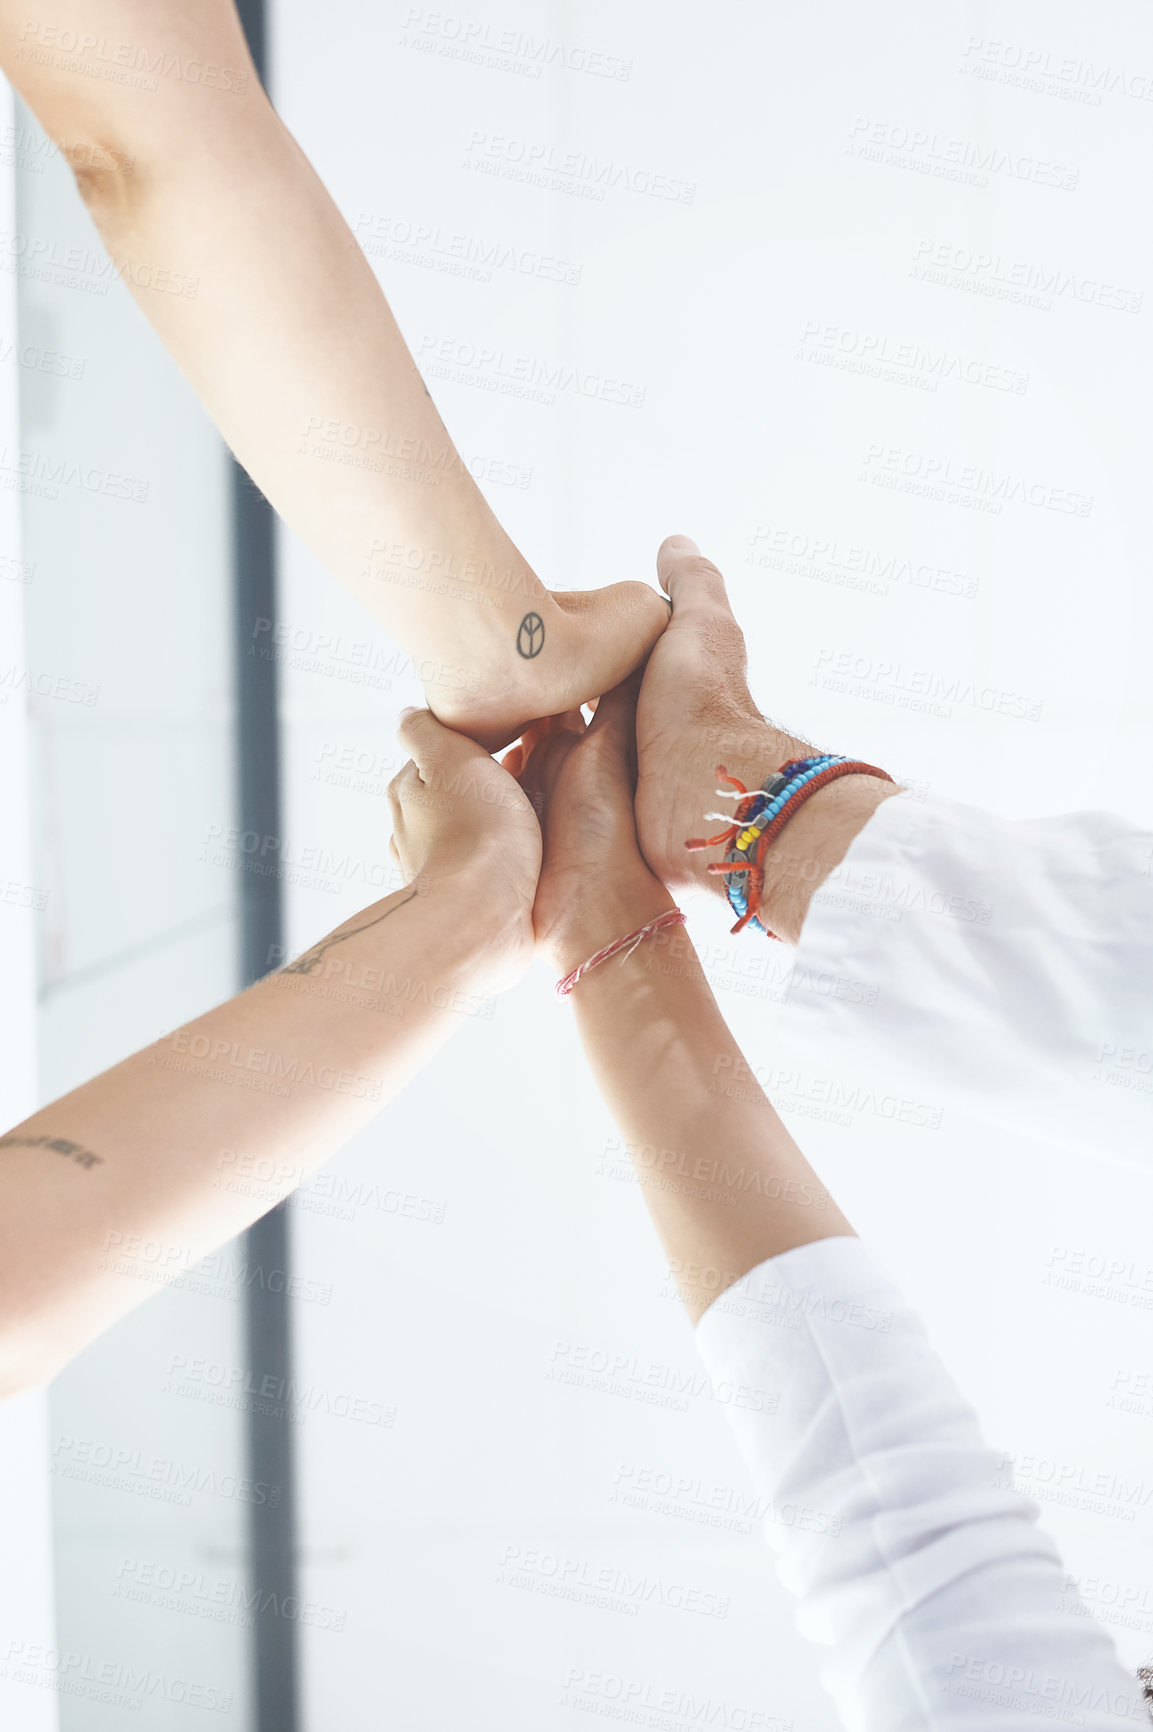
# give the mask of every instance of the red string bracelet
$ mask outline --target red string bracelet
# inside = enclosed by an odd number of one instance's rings
[[[666,928],[686,923],[686,915],[678,908],[673,908],[594,954],[556,984],[556,993],[562,998],[569,995],[583,976],[600,964],[623,952],[625,957],[631,954],[645,937]]]
[[[730,902],[734,900],[729,886],[733,875],[745,874],[744,910],[733,906],[739,917],[731,932],[737,934],[752,921],[772,939],[780,938],[760,918],[760,900],[764,882],[764,858],[769,848],[806,800],[833,781],[850,774],[861,774],[893,782],[887,771],[858,760],[841,759],[802,777],[795,788],[784,795],[784,802],[773,818],[755,835],[747,829],[750,811],[758,792],[747,793],[742,784],[718,765],[718,775],[744,796],[737,806],[737,822],[717,837],[688,841],[685,847],[695,849],[728,842],[733,844],[726,861],[710,863],[706,869],[711,874],[725,876]],[[733,860],[733,854],[745,851],[745,861]]]

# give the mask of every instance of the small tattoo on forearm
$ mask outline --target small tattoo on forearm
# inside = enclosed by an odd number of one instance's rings
[[[0,1149],[15,1147],[43,1147],[72,1161],[86,1170],[103,1163],[103,1158],[68,1139],[43,1134],[37,1135],[24,1135],[11,1134],[0,1138]]]
[[[409,902],[418,894],[414,887],[401,901],[395,902],[380,914],[347,931],[338,933],[327,938],[280,971],[284,974],[310,975],[331,948],[366,931],[380,923]]]
[[[524,659],[531,659],[537,656],[543,647],[545,636],[544,623],[539,613],[534,611],[526,614],[520,623],[517,636],[517,651]]]

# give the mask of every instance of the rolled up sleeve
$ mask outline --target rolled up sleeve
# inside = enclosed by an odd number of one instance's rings
[[[761,1409],[725,1408],[756,1486],[764,1536],[777,1554],[781,1581],[797,1597],[800,1630],[830,1651],[823,1677],[850,1732],[990,1732],[1052,1721],[1100,1732],[1150,1727],[1141,1686],[1121,1665],[1111,1641],[1072,1592],[1054,1544],[1038,1525],[1038,1507],[1013,1487],[1002,1457],[984,1443],[975,1416],[938,1360],[919,1321],[857,1238],[842,1237],[817,1241],[761,1263],[716,1300],[696,1327],[697,1346],[714,1384],[738,1380],[772,1393]]]

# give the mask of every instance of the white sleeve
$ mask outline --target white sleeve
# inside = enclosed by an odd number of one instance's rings
[[[850,1732],[1007,1732],[1049,1721],[1099,1732],[1150,1729],[1140,1684],[1123,1668],[1108,1637],[1071,1592],[1055,1546],[1037,1526],[1038,1506],[1011,1487],[1002,1458],[984,1444],[976,1420],[933,1352],[920,1323],[857,1239],[842,1236],[800,1247],[757,1266],[714,1302],[696,1327],[697,1344],[756,1482],[765,1536],[779,1555],[779,1577],[798,1600],[801,1631],[833,1650],[823,1677]]]
[[[884,801],[813,901],[804,925],[788,992],[790,1024],[806,1048],[819,1052],[823,1062],[916,1080],[918,1091],[1019,1131],[1099,1157],[1102,1150],[1147,1164],[1153,1156],[1153,835],[1102,812],[1024,821],[1007,820],[945,799]]]

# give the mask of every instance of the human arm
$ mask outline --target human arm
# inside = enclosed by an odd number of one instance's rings
[[[1022,1134],[1069,1147],[1095,1161],[1103,1156],[1149,1163],[1153,1137],[1153,831],[1110,813],[1083,811],[1036,819],[1007,818],[937,796],[897,800],[894,785],[852,775],[822,790],[800,809],[768,852],[763,903],[770,927],[798,948],[788,993],[791,1035],[826,1065],[883,1076],[887,1084]],[[638,702],[638,828],[644,855],[668,884],[723,893],[721,880],[704,869],[721,852],[689,853],[683,841],[702,832],[701,813],[714,806],[715,768],[721,762],[751,788],[784,760],[811,749],[762,721],[745,684],[745,649],[719,573],[689,545],[674,537],[659,553],[660,578],[674,600],[673,619],[648,662]],[[747,930],[740,943],[762,945],[766,939]]]
[[[827,1235],[851,1235],[853,1230],[813,1172],[745,1063],[708,987],[693,945],[680,927],[647,938],[631,955],[599,965],[582,978],[569,999],[598,1085],[636,1160],[638,1176],[689,1313],[696,1320],[721,1290],[766,1258]],[[604,696],[587,731],[577,713],[530,732],[505,760],[545,814],[543,867],[534,915],[538,944],[562,978],[589,956],[675,906],[672,897],[639,853],[634,822],[634,690],[623,686]]]
[[[723,577],[687,537],[669,537],[658,550],[658,576],[673,605],[670,624],[648,659],[638,701],[636,730],[639,765],[636,801],[637,832],[645,861],[670,889],[703,889],[724,898],[723,880],[706,869],[721,853],[689,852],[684,842],[710,828],[702,818],[716,806],[717,766],[722,764],[752,791],[789,759],[809,755],[813,747],[767,722],[754,703],[748,687],[745,640],[729,604]],[[766,925],[786,942],[797,944],[814,892],[824,883],[881,804],[900,791],[897,786],[866,775],[850,775],[829,784],[804,803],[768,851],[760,902]],[[747,942],[766,942],[750,932]]]
[[[1044,1146],[1066,1147],[1094,1166],[1103,1159],[1149,1167],[1153,1150],[1153,831],[1106,811],[1080,811],[1033,819],[1011,818],[932,794],[923,801],[893,801],[863,829],[808,911],[786,1000],[791,1042],[847,1075],[877,1074],[888,1088],[933,1101],[945,1115],[981,1121]],[[837,995],[813,988],[832,979],[857,984]],[[1063,1250],[1070,1271],[1081,1253]]]
[[[720,1019],[687,938],[678,930],[647,937],[630,956],[604,961],[581,978],[569,998],[594,1073],[625,1135],[646,1200],[696,1329],[698,1347],[758,1490],[757,1510],[805,1633],[831,1651],[823,1675],[847,1725],[861,1732],[1008,1732],[1052,1715],[1100,1731],[1144,1723],[1142,1693],[1080,1601],[1032,1502],[1012,1487],[1010,1459],[985,1445],[975,1416],[936,1357],[914,1312],[875,1264],[773,1112]],[[588,956],[671,907],[671,900],[639,858],[633,826],[625,701],[614,692],[586,734],[571,716],[532,744],[527,764],[512,760],[543,816],[545,852],[537,900],[537,940],[562,978]]]
[[[525,720],[595,695],[634,667],[663,627],[668,610],[647,584],[620,584],[601,591],[550,595],[502,528],[453,446],[364,254],[308,161],[273,109],[256,77],[231,0],[0,0],[0,65],[69,160],[86,204],[119,273],[250,475],[322,562],[407,649],[440,717],[495,745],[514,737]],[[540,630],[522,636],[519,625],[534,613]]]
[[[487,995],[517,979],[531,957],[530,910],[540,856],[540,827],[516,783],[473,743],[417,711],[404,723],[401,740],[414,757],[391,786],[396,854],[403,887],[337,928],[291,965],[50,1104],[0,1139],[0,1396],[43,1382],[109,1324],[229,1237],[245,1228],[339,1149],[427,1060]]]

